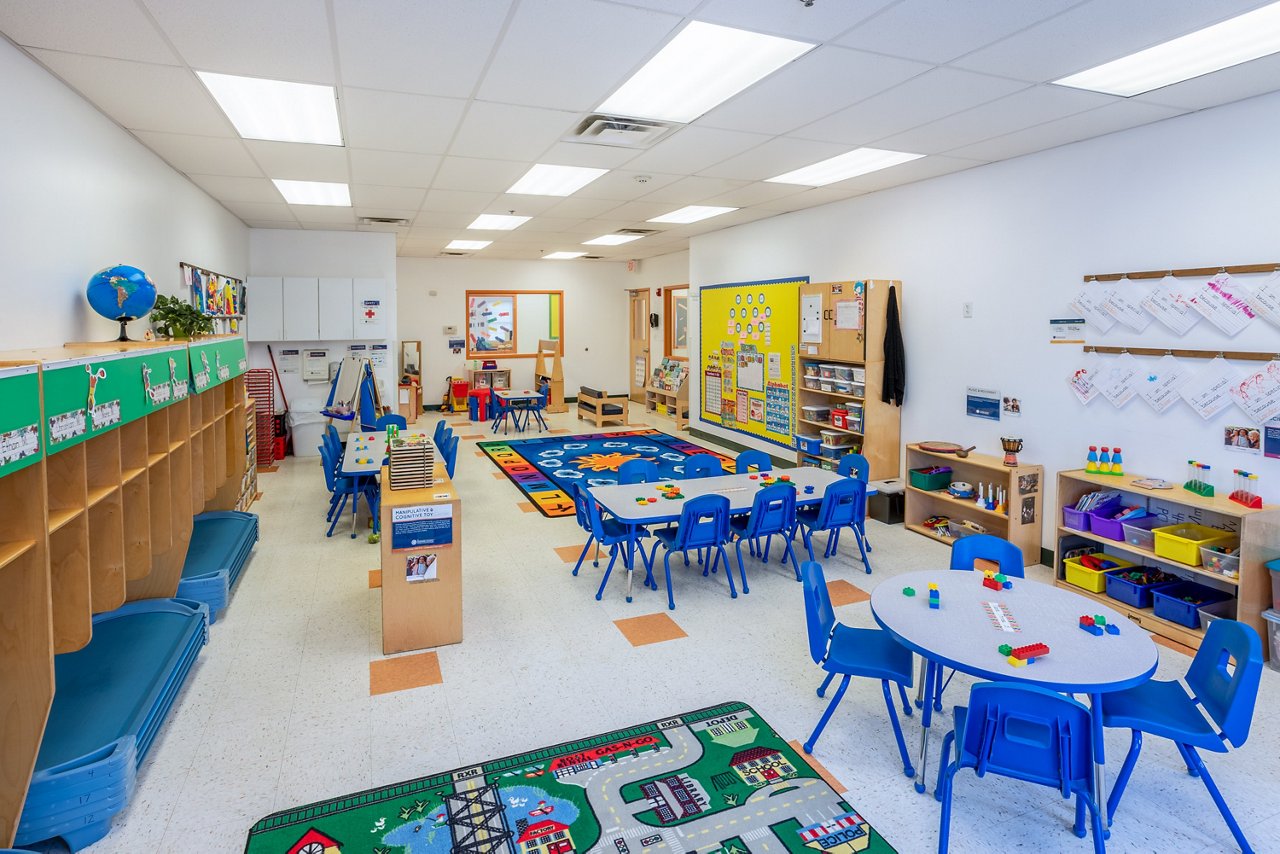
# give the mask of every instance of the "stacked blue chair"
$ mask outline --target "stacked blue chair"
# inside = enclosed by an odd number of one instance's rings
[[[747,450],[740,453],[735,461],[735,473],[740,474],[748,473],[753,470],[760,472],[767,472],[772,470],[772,461],[768,454],[757,450]]]
[[[849,453],[840,458],[836,472],[843,477],[853,477],[867,484],[869,480],[870,464],[866,457],[859,453]],[[860,525],[854,529],[867,553],[873,550],[866,533],[865,526],[865,512],[864,513]],[[839,543],[839,531],[835,531],[835,538],[836,548]]]
[[[208,607],[210,624],[216,622],[218,612],[228,605],[231,590],[237,583],[248,561],[251,552],[258,539],[258,518],[256,514],[237,511],[205,512],[194,517],[192,533],[177,591],[177,598],[202,602]]]
[[[645,558],[643,544],[639,541],[648,534],[641,528],[624,524],[611,517],[606,518],[601,515],[599,504],[583,491],[579,489],[575,496],[575,500],[581,500],[583,504],[582,510],[588,521],[592,538],[599,544],[609,547],[610,558],[595,598],[600,601],[619,553],[623,555],[624,567],[633,569],[628,556],[633,547],[639,554],[646,567],[646,582],[651,573],[651,561]],[[627,601],[631,602],[631,597],[627,596]],[[573,572],[577,575],[577,567]]]
[[[850,627],[836,621],[823,569],[816,561],[806,561],[801,568],[808,640],[811,658],[828,674],[816,692],[822,698],[836,675],[841,676],[841,683],[808,740],[802,745],[806,754],[810,753],[845,693],[852,677],[879,679],[906,777],[913,777],[914,773],[890,690],[890,682],[897,684],[905,715],[912,715],[905,689],[912,684],[912,653],[882,630]]]
[[[55,694],[15,841],[22,846],[60,837],[74,852],[106,836],[113,816],[127,806],[135,787],[137,769],[150,748],[208,635],[208,609],[203,603],[178,599],[153,599],[130,602],[116,610],[94,615],[91,641],[80,650],[55,656]]]
[[[454,476],[458,447],[460,441],[458,437],[450,433],[446,438],[444,444],[439,448],[444,459],[447,473],[451,480]]]
[[[744,539],[751,543],[753,555],[761,538],[765,539],[764,548],[759,550],[763,560],[767,563],[773,534],[780,535],[785,548],[780,561],[784,563],[790,554],[798,582],[800,578],[800,570],[792,542],[796,516],[796,497],[795,488],[789,484],[778,483],[758,490],[753,499],[753,505],[749,515],[736,517],[730,520],[730,527],[735,536],[735,547],[743,585],[743,593],[748,592],[741,548],[741,544]]]
[[[327,517],[330,522],[326,537],[331,537],[334,529],[342,515],[348,500],[353,500],[352,513],[357,514],[360,494],[364,494],[372,507],[376,506],[376,500],[372,495],[376,490],[376,481],[370,477],[346,477],[338,474],[342,456],[335,457],[325,444],[320,447],[326,485],[331,494],[330,511]],[[352,532],[351,537],[355,538],[356,534]]]
[[[938,854],[947,852],[955,775],[960,768],[973,768],[979,779],[990,773],[1057,789],[1064,799],[1076,796],[1076,824],[1079,835],[1083,835],[1083,810],[1089,809],[1094,849],[1099,854],[1105,851],[1104,832],[1094,785],[1093,762],[1094,750],[1089,708],[1075,700],[1041,687],[1017,684],[980,683],[971,687],[969,708],[957,706],[954,711],[955,728],[944,738],[936,796],[942,803]],[[953,742],[958,756],[954,762],[949,762]]]
[[[811,538],[816,531],[828,531],[828,538],[823,557],[830,557],[835,551],[837,533],[848,526],[858,531],[865,521],[866,503],[866,484],[856,479],[844,479],[831,482],[825,489],[821,503],[816,507],[805,507],[797,511],[797,525],[800,529],[811,561],[816,560]],[[858,545],[865,570],[869,575],[872,571],[862,538],[858,537]]]
[[[623,463],[618,470],[618,484],[653,483],[659,481],[659,469],[653,460],[637,458]]]
[[[683,464],[683,473],[685,478],[691,479],[720,476],[726,474],[721,460],[709,454],[696,454],[687,458]]]
[[[448,429],[445,419],[440,419],[435,426],[433,434],[433,441],[438,447],[442,442],[446,429]]]
[[[707,557],[703,570],[704,576],[713,571],[723,558],[732,599],[738,596],[724,546],[732,536],[729,526],[730,502],[724,495],[707,494],[693,498],[685,503],[677,527],[654,531],[655,543],[647,564],[653,565],[659,543],[665,548],[664,567],[669,600],[669,609],[675,609],[670,567],[670,553],[707,549]],[[714,562],[709,558],[713,549],[716,553]]]
[[[1196,749],[1226,754],[1228,743],[1238,749],[1248,740],[1263,666],[1261,643],[1257,632],[1247,624],[1230,620],[1214,620],[1209,626],[1185,678],[1190,693],[1177,681],[1151,680],[1128,690],[1102,695],[1103,724],[1107,727],[1127,728],[1132,731],[1131,746],[1115,782],[1108,803],[1108,815],[1113,818],[1138,759],[1144,732],[1172,740],[1186,765],[1188,773],[1201,779],[1243,853],[1253,851]]]

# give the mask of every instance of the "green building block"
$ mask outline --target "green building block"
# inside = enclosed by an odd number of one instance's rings
[[[914,588],[907,586],[909,587],[904,587],[902,591],[904,596],[911,597],[915,596],[916,592]]]
[[[1006,657],[1012,654],[1013,649],[1011,645],[1007,644],[1003,644],[998,647],[999,654]]]
[[[1105,617],[1101,615],[1094,615],[1094,620],[1096,625],[1100,627],[1106,627],[1107,621]]]

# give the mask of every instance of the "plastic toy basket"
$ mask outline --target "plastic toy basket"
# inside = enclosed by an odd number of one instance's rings
[[[1153,591],[1154,615],[1193,629],[1199,628],[1201,607],[1233,598],[1230,594],[1193,582],[1184,581]],[[1193,602],[1185,601],[1184,597],[1193,597],[1198,600]]]
[[[1231,540],[1235,535],[1226,531],[1192,523],[1183,523],[1153,529],[1156,555],[1189,566],[1201,566],[1201,547],[1220,543]]]
[[[1093,570],[1082,564],[1080,557],[1068,558],[1064,560],[1065,572],[1065,579],[1068,583],[1094,593],[1102,593],[1106,589],[1107,579],[1107,572],[1114,569],[1123,569],[1133,567],[1133,563],[1112,555],[1101,552],[1096,552],[1092,556],[1116,564],[1106,570]]]

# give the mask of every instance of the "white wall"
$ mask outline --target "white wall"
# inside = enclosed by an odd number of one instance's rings
[[[1001,434],[1025,438],[1024,461],[1040,463],[1050,472],[1082,467],[1088,444],[1123,446],[1127,471],[1181,480],[1189,457],[1210,462],[1217,471],[1243,467],[1261,473],[1264,498],[1280,502],[1280,461],[1228,454],[1221,447],[1223,425],[1245,420],[1234,407],[1207,424],[1182,403],[1160,417],[1138,398],[1118,412],[1102,397],[1086,408],[1077,403],[1064,380],[1080,356],[1080,347],[1048,345],[1047,319],[1074,314],[1067,306],[1085,274],[1280,261],[1280,177],[1274,141],[1280,137],[1280,94],[1273,94],[1164,122],[842,202],[693,238],[690,275],[695,286],[805,274],[816,281],[862,277],[901,278],[904,282],[903,317],[909,380],[902,432],[905,441],[932,439],[959,441],[996,453]],[[1155,323],[1141,335],[1116,329],[1104,337],[1090,331],[1091,342],[1160,346],[1280,352],[1280,331],[1259,320],[1233,340],[1202,322],[1181,341]],[[964,416],[965,386],[990,387],[1022,398],[1024,417],[995,423]],[[747,437],[695,421],[694,426],[748,445]],[[961,319],[964,301],[974,302],[974,318]],[[1044,543],[1052,542],[1052,514],[1046,521]],[[1224,471],[1217,487],[1231,487]]]
[[[71,341],[114,340],[119,327],[90,310],[83,290],[94,271],[123,262],[146,271],[162,293],[177,294],[182,289],[178,261],[187,261],[231,276],[244,276],[248,254],[248,229],[225,209],[7,41],[0,39],[0,112],[6,122],[0,168],[0,255],[5,265],[0,290],[5,307],[0,349],[43,347]],[[131,324],[131,337],[141,338],[147,324]]]
[[[385,396],[383,401],[394,405],[398,366],[398,353],[395,337],[397,322],[395,235],[389,233],[271,229],[252,229],[250,233],[249,269],[252,276],[282,276],[356,278],[381,278],[387,282],[387,304],[384,308],[387,338],[379,343],[388,343],[387,366],[377,373]],[[329,383],[303,383],[299,375],[281,375],[291,407],[306,402],[324,402],[329,392]],[[271,345],[278,359],[280,346],[303,349],[325,346],[330,349],[331,361],[340,361],[351,341],[311,342],[290,342],[286,345]],[[272,367],[265,343],[249,345],[251,367]],[[248,297],[248,311],[253,311],[253,296],[251,288]],[[354,343],[369,344],[374,341],[361,341]]]
[[[456,355],[447,347],[446,324],[458,327],[459,337],[466,337],[466,290],[564,290],[564,368],[566,397],[576,395],[579,386],[584,385],[620,392],[627,388],[628,353],[627,288],[647,287],[650,267],[659,275],[664,265],[642,262],[640,273],[628,274],[623,263],[613,262],[487,260],[480,258],[399,258],[398,263],[399,339],[422,341],[424,402],[435,406],[444,393],[446,376],[464,376],[465,351]],[[499,366],[512,368],[512,383],[518,385],[531,384],[535,359],[499,359]]]
[[[658,293],[658,289],[689,284],[689,252],[683,251],[678,253],[642,260],[637,279],[638,283],[630,287],[650,288],[650,311],[659,315],[659,326],[651,328],[650,343],[650,367],[659,364],[664,355],[664,339],[666,319],[664,309],[664,297]]]

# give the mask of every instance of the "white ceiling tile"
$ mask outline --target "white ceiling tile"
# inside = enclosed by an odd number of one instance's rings
[[[957,66],[1034,82],[1047,82],[1118,58],[1266,4],[1261,0],[1135,0],[1121,4],[1110,0],[1090,0],[1063,13],[957,60]]]
[[[350,207],[325,206],[319,205],[291,205],[289,206],[297,220],[305,227],[315,223],[349,224],[354,228],[356,220],[354,209]]]
[[[1270,92],[1280,87],[1280,54],[1274,54],[1249,62],[1176,84],[1135,97],[1134,101],[1165,105],[1193,110],[1203,109]]]
[[[329,25],[324,0],[273,0],[257,3],[240,0],[142,0],[185,61],[193,68],[231,74],[332,85],[335,81]]]
[[[833,46],[823,46],[802,57],[706,115],[698,121],[700,125],[770,133],[785,133],[892,87],[928,70],[931,65]]]
[[[300,222],[301,228],[305,230],[322,231],[357,231],[357,226],[355,222],[333,222],[325,220],[317,221],[304,221]]]
[[[293,223],[297,222],[289,206],[281,201],[277,203],[231,202],[223,202],[224,206],[234,214],[244,220],[267,221],[276,222]]]
[[[430,186],[442,159],[438,156],[398,152],[374,151],[354,148],[348,150],[352,182],[371,184],[425,188]]]
[[[602,3],[568,3],[537,0],[519,5],[478,90],[477,97],[489,101],[583,111],[592,110],[667,40],[681,22],[679,17],[653,11]]]
[[[488,0],[465,3],[425,2],[418,0],[333,0],[338,50],[345,85],[453,97],[471,96],[511,7],[511,0]]]
[[[574,195],[584,198],[609,199],[624,201],[638,198],[681,179],[680,175],[651,172],[639,172],[616,170],[604,175],[577,191]]]
[[[460,157],[444,157],[432,183],[433,188],[477,191],[504,192],[529,170],[531,163]]]
[[[397,209],[384,206],[368,206],[354,205],[354,213],[356,218],[365,217],[394,218],[407,220],[409,224],[413,222],[418,212],[416,208],[410,209]],[[407,226],[387,226],[387,228],[394,229],[407,230]]]
[[[262,177],[263,172],[249,154],[243,141],[237,138],[210,137],[141,131],[135,131],[134,135],[179,171],[211,175]]]
[[[401,237],[406,231],[405,227],[392,224],[374,223],[357,223],[356,231],[367,232],[376,232],[393,233]],[[363,215],[357,209],[357,215]]]
[[[701,172],[703,176],[730,178],[756,181],[779,175],[792,170],[815,163],[848,151],[850,147],[836,143],[779,137],[771,140],[758,147]]]
[[[673,209],[669,203],[641,200],[626,202],[609,212],[609,218],[631,219],[640,224],[635,227],[663,230],[671,226],[668,224],[643,224],[649,219],[669,212]]]
[[[896,87],[795,131],[793,136],[842,143],[849,147],[859,146],[895,133],[901,132],[1028,87],[1026,83],[950,68],[940,67],[907,81]]]
[[[569,219],[576,218],[580,220],[586,218],[593,218],[604,214],[619,204],[618,200],[580,198],[575,195],[561,200],[545,211],[545,215]]]
[[[603,217],[592,220],[587,220],[575,226],[565,227],[564,232],[570,235],[574,235],[578,241],[592,238],[601,235],[611,233],[621,228],[631,227],[630,221],[625,219],[617,219],[610,217]]]
[[[849,197],[944,175],[983,165],[983,160],[948,156],[930,156],[834,184],[824,189],[836,194],[843,192],[847,193]]]
[[[575,142],[557,141],[540,156],[543,161],[557,164],[612,169],[627,165],[645,150],[641,149]]]
[[[645,195],[644,201],[657,201],[671,203],[676,207],[700,203],[706,199],[746,185],[750,181],[696,176],[682,178],[673,183]]]
[[[345,147],[249,140],[244,143],[269,178],[278,179],[336,182],[349,182],[349,177]]]
[[[243,220],[248,227],[258,229],[271,229],[298,230],[302,227],[296,222],[283,223],[267,220]]]
[[[980,141],[1117,102],[1123,100],[1114,96],[1063,87],[1039,85],[893,136],[874,141],[874,147],[925,154],[937,154]]]
[[[0,0],[0,30],[18,45],[153,63],[177,64],[179,60],[167,44],[161,34],[133,0],[38,0]]]
[[[454,238],[458,232],[456,228],[446,228],[422,227],[415,221],[408,233],[407,241],[412,242],[442,241],[446,242]]]
[[[502,193],[495,196],[484,212],[489,213],[509,213],[514,210],[514,215],[525,216],[535,216],[543,214],[555,206],[561,201],[561,197],[537,196],[522,194],[510,194]]]
[[[651,149],[634,158],[628,165],[633,170],[650,170],[681,174],[692,174],[757,146],[769,140],[773,134],[751,133],[694,126],[689,126],[676,131],[670,136],[660,141]]]
[[[475,101],[470,106],[448,153],[458,156],[514,160],[534,161],[578,121],[578,114],[537,108],[506,105]]]
[[[455,212],[478,214],[485,211],[494,200],[496,194],[490,193],[432,189],[428,191],[422,206],[422,211]]]
[[[612,2],[621,5],[632,6],[673,13],[679,15],[686,15],[692,13],[704,0],[600,0],[604,2]]]
[[[344,137],[349,146],[379,150],[439,154],[445,152],[466,108],[465,100],[348,87],[343,87]]]
[[[699,20],[814,42],[829,41],[896,0],[840,0],[836,2],[821,0],[807,7],[797,0],[782,3],[777,0],[709,0],[696,11]]]
[[[429,228],[446,228],[461,231],[474,219],[478,212],[422,210],[414,220],[414,225]]]
[[[1183,112],[1176,108],[1147,104],[1129,99],[1067,118],[1057,120],[953,150],[948,153],[954,156],[994,161],[1006,159],[1088,138],[1099,136],[1171,117]]]
[[[190,179],[216,199],[225,202],[283,203],[283,198],[273,183],[265,178],[253,178],[215,175],[189,174]]]
[[[941,65],[1078,4],[1081,0],[1037,0],[1031,4],[1023,0],[984,0],[978,3],[958,3],[953,0],[903,0],[865,21],[837,40],[838,44]]]
[[[755,182],[706,199],[706,205],[737,207],[743,208],[779,199],[801,192],[806,188],[794,185],[760,182]]]
[[[148,64],[34,49],[34,56],[118,123],[129,129],[220,136],[234,136],[232,127],[205,89],[190,71],[180,67]]]
[[[806,189],[801,193],[762,203],[752,210],[770,211],[776,214],[815,207],[827,204],[851,197],[852,193],[844,188],[820,187]]]
[[[420,207],[425,195],[425,190],[421,188],[351,184],[350,191],[352,203],[358,207],[370,207],[411,210],[416,212]]]

